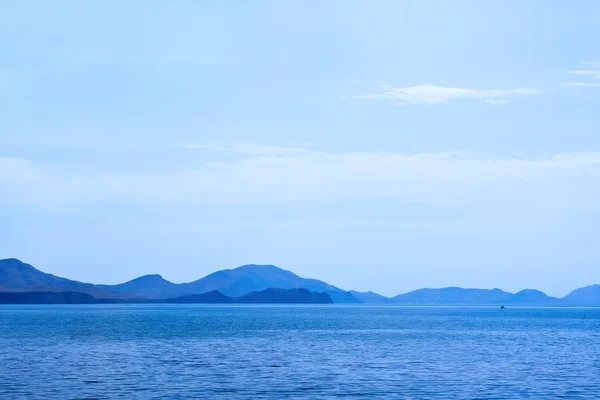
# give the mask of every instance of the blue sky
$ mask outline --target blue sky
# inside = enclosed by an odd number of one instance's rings
[[[349,289],[372,290],[391,295],[421,287],[464,286],[517,290],[534,287],[560,296],[577,287],[600,282],[600,60],[599,2],[495,1],[418,1],[200,2],[193,1],[13,2],[0,5],[0,257],[17,257],[49,272],[78,280],[113,283],[156,272],[175,282],[191,281],[213,271],[249,263],[269,263]]]

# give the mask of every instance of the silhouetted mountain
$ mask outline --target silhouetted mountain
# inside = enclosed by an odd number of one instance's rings
[[[169,298],[196,293],[185,288],[185,284],[176,284],[164,279],[161,275],[154,274],[152,275],[145,275],[130,281],[116,285],[101,285],[104,289],[113,293],[128,296],[140,297],[152,299],[161,298]]]
[[[509,297],[501,302],[505,304],[516,305],[547,305],[545,306],[558,305],[560,300],[554,297],[551,297],[542,292],[538,290],[530,289],[525,289]]]
[[[262,291],[252,292],[236,298],[228,297],[216,290],[201,294],[196,294],[167,299],[133,299],[97,298],[85,293],[68,291],[64,292],[33,291],[21,292],[0,292],[0,304],[95,304],[118,303],[166,303],[189,304],[229,304],[233,303],[252,304],[329,304],[333,303],[331,297],[325,293],[311,292],[305,289],[284,289],[270,288]]]
[[[340,291],[325,291],[332,299],[334,303],[349,304],[360,304],[363,302],[356,298],[348,291],[338,290]]]
[[[59,277],[41,272],[30,265],[22,262],[16,259],[5,259],[0,261],[0,285],[5,288],[16,289],[34,287],[71,287],[75,288],[83,285],[78,282]]]
[[[270,289],[304,289],[310,292],[325,293],[336,303],[356,303],[414,305],[489,305],[494,304],[527,305],[600,305],[600,284],[577,289],[561,299],[551,297],[540,291],[529,289],[513,294],[497,289],[466,289],[455,287],[436,289],[421,289],[389,298],[370,292],[352,292],[346,291],[319,280],[303,278],[289,271],[270,265],[247,265],[233,269],[218,271],[194,282],[178,284],[167,281],[159,275],[146,275],[118,285],[98,285],[70,280],[42,272],[30,265],[15,259],[0,260],[0,293],[37,292],[38,294],[8,297],[21,301],[38,297],[42,302],[45,297],[51,302],[55,302],[53,296],[46,293],[61,293],[76,292],[94,297],[97,302],[130,302],[162,299],[171,300],[178,298],[192,302],[226,302],[253,292],[260,292]],[[86,301],[84,297],[67,297],[77,295],[63,295],[64,299],[56,298],[56,302]]]
[[[251,292],[260,291],[270,288],[289,289],[306,289],[311,292],[323,292],[329,294],[335,303],[361,303],[351,293],[315,279],[304,279],[289,271],[270,265],[246,265],[235,269],[218,271],[196,281],[189,283],[175,284],[164,279],[159,275],[146,275],[125,283],[114,285],[96,285],[74,281],[41,272],[30,265],[15,259],[0,260],[0,290],[35,291],[75,291],[90,294],[97,298],[113,298],[128,299],[137,298],[160,299],[179,297],[209,292],[217,290],[230,297],[237,297]]]
[[[205,293],[195,294],[173,298],[152,300],[152,302],[157,303],[185,303],[190,304],[194,303],[199,304],[204,303],[225,304],[234,302],[232,298],[227,296],[216,290]]]
[[[68,292],[0,292],[0,304],[91,304],[97,302],[95,298],[89,294],[78,292],[66,291]]]
[[[456,287],[447,287],[449,288],[434,289],[424,288],[396,296],[392,298],[395,304],[410,305],[482,305],[502,302],[509,298],[513,294],[497,289],[467,289]]]
[[[110,291],[106,290],[100,286],[71,280],[59,277],[39,271],[31,265],[24,263],[17,259],[4,259],[0,261],[0,290],[25,291],[54,291],[58,292],[67,291],[73,291],[85,293],[98,297],[111,297],[114,295]]]
[[[250,292],[264,290],[269,288],[290,289],[302,288],[312,292],[324,292],[330,295],[335,303],[361,303],[348,292],[318,280],[302,278],[292,272],[270,265],[245,265],[235,269],[223,270],[213,273],[199,280],[184,285],[186,289],[196,293],[201,293],[213,290],[218,290],[229,297],[237,297]]]
[[[593,285],[581,288],[580,288],[573,291],[569,294],[561,299],[561,303],[568,305],[595,306],[600,305],[600,285]]]
[[[393,300],[387,297],[378,294],[371,291],[367,292],[350,291],[351,294],[357,299],[366,304],[392,304]]]
[[[302,303],[313,304],[330,304],[334,302],[328,293],[312,292],[306,289],[288,289],[270,288],[262,291],[252,292],[233,299],[235,303],[252,303],[256,304],[265,303],[278,303],[282,304],[289,303],[293,303],[298,304]]]

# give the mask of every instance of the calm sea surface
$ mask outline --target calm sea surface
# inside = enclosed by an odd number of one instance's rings
[[[0,399],[153,398],[268,399],[412,399],[491,399],[536,398],[600,399],[600,309],[563,309],[429,308],[314,306],[101,305],[82,306],[0,306]]]

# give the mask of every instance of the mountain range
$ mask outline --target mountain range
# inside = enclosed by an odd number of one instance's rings
[[[75,281],[45,273],[17,259],[0,259],[0,291],[72,292],[85,293],[97,298],[138,300],[145,299],[169,299],[217,291],[226,296],[236,298],[254,292],[258,292],[273,288],[280,289],[305,289],[314,293],[326,293],[336,303],[362,303],[350,293],[319,280],[302,278],[291,272],[271,265],[246,265],[235,269],[218,271],[196,281],[178,284],[170,282],[159,275],[146,275],[121,284],[113,285],[92,284]]]
[[[302,278],[290,271],[271,265],[246,265],[233,269],[217,271],[193,282],[176,284],[158,275],[145,275],[127,282],[115,285],[92,284],[75,281],[45,273],[17,259],[0,259],[0,293],[31,292],[44,293],[73,292],[90,296],[103,302],[122,302],[126,300],[133,302],[202,302],[200,295],[212,293],[212,296],[222,296],[221,302],[251,303],[322,302],[347,303],[358,303],[388,305],[430,306],[441,305],[499,305],[564,306],[600,306],[600,285],[593,285],[575,290],[563,298],[555,298],[535,289],[526,289],[514,294],[498,289],[468,289],[457,287],[450,287],[437,289],[425,288],[391,297],[386,297],[373,292],[347,291],[319,280]],[[298,293],[297,288],[306,290]]]

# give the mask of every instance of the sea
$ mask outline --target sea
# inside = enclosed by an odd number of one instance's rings
[[[234,306],[230,305],[36,305],[0,306],[0,399],[409,399],[600,399],[600,308],[582,308],[413,307],[318,305]]]

